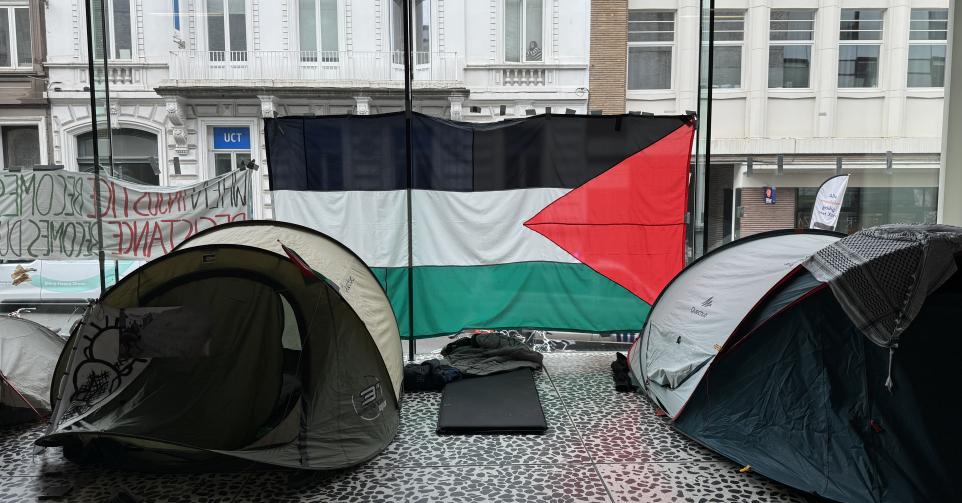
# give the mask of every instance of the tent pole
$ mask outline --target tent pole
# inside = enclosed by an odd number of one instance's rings
[[[87,22],[88,80],[90,84],[89,88],[91,123],[93,134],[93,143],[92,147],[94,175],[94,188],[93,193],[95,200],[96,224],[98,239],[98,257],[100,288],[102,294],[106,289],[105,262],[105,255],[103,247],[103,231],[101,209],[99,139],[97,129],[97,110],[96,90],[94,38],[94,21],[92,17],[92,2],[101,2],[103,0],[88,0],[85,2]],[[102,15],[101,34],[107,34]],[[106,61],[106,50],[102,47],[104,55]],[[101,13],[104,12],[102,2],[101,4]]]
[[[411,21],[411,0],[403,0],[403,37],[405,128],[405,142],[407,181],[407,247],[408,255],[407,259],[408,321],[408,327],[409,361],[414,361],[414,356],[416,352],[416,343],[414,335],[414,306],[413,251],[413,229],[412,200],[414,179],[413,174],[412,119],[412,72]]]

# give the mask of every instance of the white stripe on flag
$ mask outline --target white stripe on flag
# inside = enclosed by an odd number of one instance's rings
[[[567,193],[570,189],[550,188],[497,191],[473,192],[414,191],[414,265],[437,265],[458,266],[487,265],[534,261],[574,263],[579,262],[565,251],[540,234],[524,227],[524,223],[556,199]]]
[[[272,193],[275,220],[295,223],[315,229],[332,237],[356,253],[370,267],[407,267],[406,195],[405,191],[361,191],[327,192],[293,191],[283,190]]]
[[[413,207],[414,237],[414,265],[455,266],[491,265],[532,261],[578,263],[572,256],[543,236],[523,226],[526,221],[570,190],[557,188],[538,188],[479,192],[414,191]],[[355,251],[371,267],[407,267],[406,204],[404,191],[355,191],[337,192],[275,191],[273,199],[276,219],[305,225],[327,234]]]

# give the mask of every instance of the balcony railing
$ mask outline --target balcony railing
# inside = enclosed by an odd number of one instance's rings
[[[403,83],[403,52],[315,51],[172,51],[169,63],[169,78],[177,84],[194,85],[207,81],[215,81],[221,85],[226,81],[288,81],[293,85],[346,85],[355,86],[375,83],[397,85]],[[443,86],[462,85],[464,61],[456,52],[418,52],[413,54],[414,70],[414,79],[417,83]]]

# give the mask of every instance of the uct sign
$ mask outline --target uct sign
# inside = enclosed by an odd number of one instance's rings
[[[214,147],[215,150],[250,150],[250,130],[246,127],[213,127]]]

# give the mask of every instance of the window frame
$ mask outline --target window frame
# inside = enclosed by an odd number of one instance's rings
[[[507,19],[508,11],[505,0],[501,2],[502,12],[501,20],[502,36],[500,37],[501,49],[501,55],[503,63],[507,65],[519,65],[544,64],[547,59],[547,46],[550,45],[545,43],[545,37],[548,32],[545,28],[545,14],[546,0],[541,0],[541,58],[537,60],[527,60],[527,50],[523,42],[527,39],[528,4],[528,0],[518,0],[520,4],[520,19],[519,44],[520,52],[519,61],[509,61],[507,53]]]
[[[223,6],[223,23],[224,49],[220,51],[211,50],[211,43],[209,23],[206,18],[209,12],[209,8],[211,0],[204,0],[203,4],[205,20],[203,24],[203,31],[210,63],[230,63],[236,65],[242,65],[247,63],[251,59],[253,31],[250,0],[243,0],[244,4],[245,49],[238,51],[230,49],[230,15],[229,6],[230,0],[212,0],[220,2]],[[212,54],[216,52],[222,52],[224,53],[221,59],[215,59]],[[244,58],[233,59],[233,53],[240,53],[244,53]]]
[[[813,83],[813,71],[816,67],[816,56],[815,41],[818,25],[816,9],[798,8],[788,8],[784,9],[771,9],[769,13],[768,28],[768,39],[766,61],[767,70],[766,71],[766,89],[780,91],[810,91],[814,88]],[[771,76],[771,65],[770,56],[772,47],[787,47],[789,46],[808,46],[809,52],[808,86],[804,87],[788,87],[784,86],[774,87],[770,86]],[[811,28],[809,40],[772,40],[772,33],[776,31],[781,32],[798,31],[800,30],[772,30],[772,21],[771,12],[805,12],[811,14],[812,30]]]
[[[745,27],[748,20],[748,11],[744,9],[717,9],[714,14],[716,27],[719,15],[740,16],[741,22],[741,40],[718,40],[717,35],[719,31],[714,29],[714,47],[734,47],[736,46],[740,48],[739,72],[739,82],[737,87],[718,87],[712,81],[712,87],[713,91],[740,91],[745,89]],[[738,33],[738,32],[730,30],[725,30],[720,33]],[[672,58],[674,62],[674,53]],[[713,62],[715,61],[713,54]]]
[[[428,51],[418,51],[416,34],[417,32],[417,11],[418,7],[417,0],[411,0],[412,8],[411,18],[409,20],[411,24],[410,28],[412,37],[411,41],[414,57],[414,63],[415,67],[425,67],[430,64],[434,45],[434,26],[431,5],[434,0],[422,0],[428,4],[426,23],[429,28]],[[395,1],[401,0],[388,0],[388,17],[389,21],[388,25],[390,52],[392,55],[392,62],[396,65],[403,65],[403,34],[401,35],[402,47],[395,47],[395,25],[394,18],[396,10]],[[401,17],[400,24],[403,24],[403,11]]]
[[[913,46],[943,46],[946,50],[946,63],[944,71],[949,70],[948,61],[948,34],[951,29],[948,25],[950,21],[948,14],[948,9],[938,8],[911,8],[910,12],[909,33],[908,40],[905,84],[907,89],[914,90],[939,90],[944,89],[944,86],[911,86],[909,83],[909,65],[911,54],[911,50]],[[947,16],[946,38],[937,40],[925,39],[912,40],[911,36],[913,32],[918,31],[930,32],[931,31],[942,31],[940,30],[912,30],[912,13],[918,11],[945,11]],[[943,83],[945,80],[946,74],[943,72]]]
[[[837,35],[838,39],[838,55],[836,58],[836,89],[848,92],[856,91],[875,92],[883,90],[883,85],[885,46],[885,34],[886,20],[888,9],[884,8],[876,8],[844,8],[840,9],[839,23]],[[844,46],[873,46],[878,47],[877,72],[875,76],[876,84],[873,86],[840,86],[841,54],[841,48]],[[881,27],[879,31],[879,38],[871,40],[842,40],[842,23],[847,21],[841,17],[845,11],[877,11],[881,13],[880,19]]]
[[[46,146],[46,134],[45,123],[44,119],[30,120],[12,119],[0,119],[0,171],[6,171],[10,168],[5,164],[5,151],[2,139],[2,129],[9,127],[32,127],[38,129],[38,145],[40,164],[47,164],[48,160]]]
[[[0,4],[0,9],[7,9],[8,34],[9,38],[8,42],[10,63],[10,66],[0,66],[0,72],[17,72],[32,71],[36,64],[36,56],[33,44],[33,18],[28,2],[22,2],[18,3],[4,3]],[[25,66],[19,60],[19,45],[17,40],[16,13],[17,10],[26,10],[30,32],[29,36],[31,56],[31,62]]]
[[[204,131],[204,145],[198,145],[198,149],[203,148],[205,152],[205,166],[198,172],[207,180],[217,177],[215,159],[217,154],[231,154],[232,170],[236,169],[237,154],[247,154],[248,158],[258,163],[256,153],[259,145],[257,125],[245,118],[219,118],[200,121],[199,125]],[[250,136],[250,149],[214,149],[214,129],[219,127],[236,128],[247,128]],[[259,184],[254,176],[255,186]]]
[[[626,73],[625,84],[627,93],[634,94],[661,93],[670,93],[675,91],[676,78],[675,77],[675,63],[677,59],[677,47],[678,11],[669,9],[629,9],[628,14],[629,24],[631,12],[668,13],[672,13],[672,37],[671,41],[628,41],[626,49]],[[669,76],[669,86],[666,88],[644,89],[634,89],[630,87],[630,56],[632,47],[670,47],[671,59],[668,70]],[[665,33],[663,32],[651,31],[645,33]],[[630,30],[628,39],[630,39]]]
[[[135,7],[133,0],[103,0],[104,13],[107,31],[105,35],[107,59],[113,61],[130,62],[138,58],[137,45],[137,23]],[[130,58],[122,58],[116,57],[116,33],[114,19],[114,6],[116,2],[127,2],[129,7],[130,23]],[[98,50],[95,46],[94,53]]]
[[[302,47],[301,35],[303,26],[300,13],[300,0],[293,0],[293,10],[297,13],[295,25],[297,30],[294,37],[297,41],[297,47],[301,64],[312,65],[320,64],[331,65],[339,64],[341,57],[341,49],[344,45],[344,39],[342,35],[342,0],[336,0],[335,28],[337,41],[337,51],[328,51],[323,49],[323,37],[321,5],[321,0],[311,0],[314,5],[315,41],[317,46],[312,49]],[[337,53],[333,58],[325,57],[323,53]],[[316,54],[312,60],[306,53],[312,52]]]

